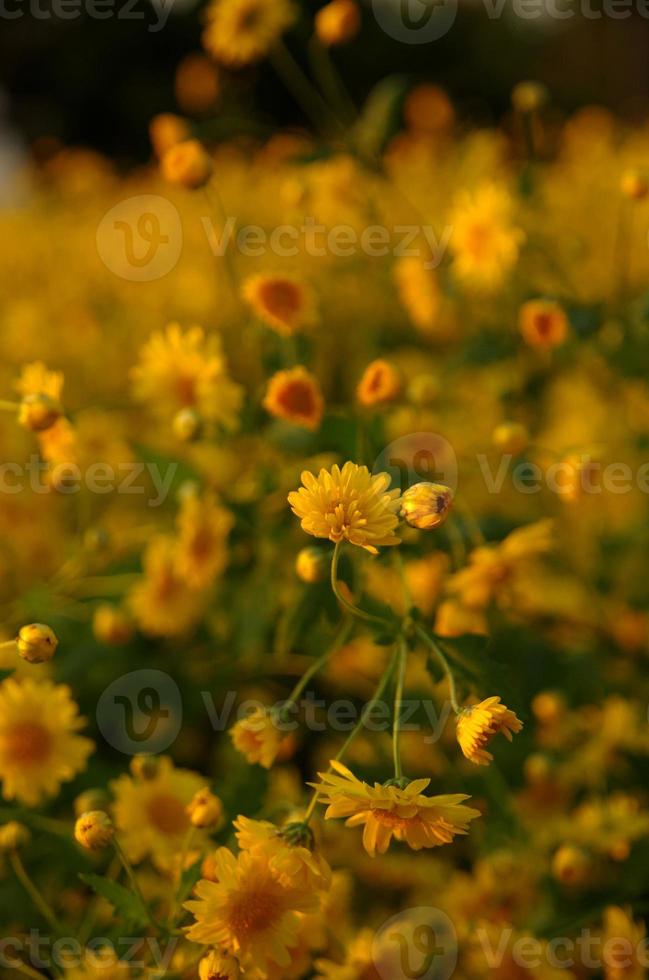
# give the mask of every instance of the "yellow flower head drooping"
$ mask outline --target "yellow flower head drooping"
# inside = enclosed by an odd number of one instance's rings
[[[355,0],[331,0],[317,12],[315,20],[315,28],[318,39],[324,44],[328,46],[343,44],[354,38],[359,32],[361,25],[360,9]]]
[[[176,568],[179,578],[185,581],[191,589],[201,589],[210,585],[226,566],[228,559],[227,539],[235,521],[231,513],[219,504],[214,495],[190,493],[183,496],[177,519],[178,536],[176,558]]]
[[[331,880],[331,871],[326,861],[313,848],[313,841],[306,826],[294,824],[282,829],[267,821],[253,820],[240,815],[234,823],[237,833],[237,839],[241,850],[264,855],[267,859],[270,867],[287,888],[296,887],[308,894],[315,889],[328,890]],[[291,836],[292,828],[296,828],[296,843]],[[303,828],[304,832],[300,837],[298,831]]]
[[[143,557],[144,572],[142,577],[131,589],[128,595],[129,606],[138,626],[144,633],[154,636],[179,636],[191,629],[199,619],[204,607],[204,592],[192,588],[178,570],[178,546],[176,540],[160,534],[149,542]]]
[[[176,768],[168,757],[161,757],[155,774],[152,778],[140,779],[124,774],[110,784],[115,798],[113,817],[120,841],[129,859],[137,863],[149,856],[160,869],[170,869],[181,849],[191,824],[187,809],[197,793],[204,788],[204,779],[198,774],[188,770]],[[201,839],[201,832],[197,830],[193,839],[195,843]]]
[[[324,400],[317,378],[301,365],[291,369],[277,372],[269,381],[267,391],[263,401],[264,408],[273,416],[313,431],[319,427],[324,409]]]
[[[206,185],[212,177],[213,169],[212,159],[200,141],[193,139],[189,139],[175,144],[167,149],[161,159],[161,170],[163,178],[168,182],[185,188],[189,190],[196,190]]]
[[[307,471],[302,473],[303,487],[289,494],[288,501],[295,515],[301,519],[302,527],[306,533],[336,542],[347,541],[376,555],[378,546],[398,545],[401,541],[394,533],[398,524],[399,490],[387,490],[391,479],[387,473],[371,474],[367,468],[347,461],[342,468],[335,464],[330,471],[322,469],[317,477]]]
[[[154,333],[140,353],[140,362],[132,371],[135,397],[149,405],[157,415],[170,418],[183,408],[194,408],[204,419],[218,423],[228,429],[236,428],[243,399],[243,389],[229,377],[220,339],[215,333],[207,336],[201,327],[196,326],[184,331],[178,324],[170,324],[165,331]]]
[[[378,359],[369,364],[365,370],[356,390],[357,398],[360,404],[368,406],[392,402],[399,396],[401,389],[401,377],[396,369],[388,360]]]
[[[519,327],[523,338],[530,347],[547,348],[558,346],[565,342],[569,329],[568,319],[565,312],[559,304],[551,300],[537,299],[523,303],[519,313]]]
[[[193,942],[216,946],[237,957],[245,967],[257,968],[263,977],[271,966],[287,966],[291,960],[289,949],[296,945],[299,920],[296,912],[314,910],[319,899],[316,893],[302,893],[296,887],[287,888],[272,870],[265,855],[256,852],[242,851],[237,858],[227,848],[220,848],[213,856],[216,881],[200,880],[195,889],[196,898],[186,903],[185,907],[194,915],[196,922],[188,929],[187,938]]]
[[[245,757],[250,764],[258,764],[267,769],[271,768],[286,741],[285,733],[281,730],[271,712],[263,707],[259,706],[248,716],[237,721],[230,730],[230,736],[236,749]]]
[[[605,980],[646,980],[645,945],[646,930],[642,922],[634,920],[630,909],[626,909],[616,906],[608,906],[604,912],[603,933],[604,947],[603,958]]]
[[[499,696],[492,696],[478,703],[463,709],[457,720],[457,738],[461,749],[465,757],[476,765],[489,765],[494,757],[484,748],[499,731],[511,742],[514,733],[520,732],[523,726],[515,713],[502,704]]]
[[[486,183],[478,187],[473,194],[465,192],[457,201],[449,222],[452,228],[450,246],[454,256],[454,269],[459,280],[478,292],[494,292],[500,287],[518,260],[519,251],[524,239],[524,233],[512,223],[512,198],[504,187],[493,183]]]
[[[306,284],[294,277],[278,273],[253,275],[243,283],[243,297],[257,317],[264,323],[280,334],[286,336],[313,325],[316,319],[315,304],[312,292]]]
[[[239,68],[263,58],[295,20],[295,11],[289,0],[213,0],[207,10],[207,20],[202,40],[205,48],[216,60],[231,68]]]
[[[478,811],[463,804],[469,797],[463,794],[431,796],[422,795],[430,783],[430,779],[421,779],[410,782],[405,788],[375,783],[373,787],[357,779],[350,770],[339,762],[333,760],[330,765],[334,771],[320,774],[321,783],[316,786],[319,793],[319,802],[327,804],[326,818],[346,818],[346,826],[363,826],[363,845],[370,856],[386,853],[392,839],[404,841],[415,851],[451,843],[456,835],[466,834],[469,822],[481,815]]]
[[[85,725],[67,685],[56,685],[49,681],[37,681],[26,678],[19,682],[9,677],[0,686],[0,777],[4,799],[16,799],[30,806],[38,805],[42,799],[57,794],[61,783],[66,782],[85,769],[88,757],[94,748],[93,741],[76,733]]]

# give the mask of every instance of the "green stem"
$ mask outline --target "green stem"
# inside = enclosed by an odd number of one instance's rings
[[[349,620],[345,620],[342,624],[330,646],[325,651],[322,655],[313,662],[295,686],[287,698],[287,702],[291,703],[295,703],[311,679],[325,666],[332,654],[342,647],[346,641],[352,629],[353,625]]]
[[[63,936],[64,932],[55,914],[27,873],[16,849],[10,851],[9,858],[16,876],[36,907],[47,922],[51,929],[59,936]]]
[[[341,77],[335,67],[328,47],[322,43],[315,33],[309,43],[309,59],[312,71],[321,90],[330,103],[334,107],[340,118],[351,124],[357,119],[358,113]]]
[[[388,622],[382,618],[366,612],[347,600],[340,590],[337,574],[340,555],[342,548],[342,540],[336,542],[332,558],[331,569],[331,586],[336,598],[343,608],[352,615],[357,617],[365,621],[379,624],[383,626],[389,626]]]
[[[277,73],[295,100],[313,124],[318,131],[325,133],[332,128],[344,135],[344,129],[333,114],[323,97],[299,65],[283,42],[279,41],[270,53],[270,60]]]
[[[400,746],[400,737],[401,733],[400,722],[400,716],[402,707],[407,659],[407,645],[403,636],[400,636],[398,642],[398,666],[397,681],[395,691],[393,718],[393,747],[394,773],[395,779],[401,779],[403,775],[401,763]]]
[[[132,866],[116,837],[113,837],[113,844],[115,851],[126,873],[132,888],[143,908],[151,925],[158,931],[168,932],[167,928],[157,921],[144,898]]]
[[[435,655],[441,664],[449,681],[450,695],[451,704],[456,715],[458,715],[462,712],[457,699],[457,692],[455,678],[447,658],[440,646],[423,628],[417,625],[415,629],[418,635]]]
[[[223,235],[227,227],[228,217],[220,194],[215,182],[213,181],[204,187],[204,194],[209,206],[214,212],[218,222],[221,224]],[[230,241],[224,243],[223,258],[228,279],[234,298],[238,301],[240,298],[240,286],[236,271],[230,250]]]

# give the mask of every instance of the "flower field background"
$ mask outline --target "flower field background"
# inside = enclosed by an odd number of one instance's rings
[[[647,577],[649,454],[649,124],[592,104],[564,113],[544,84],[521,80],[497,126],[466,119],[438,80],[387,73],[362,104],[350,97],[338,57],[362,46],[368,9],[348,0],[331,0],[316,13],[281,0],[215,0],[201,12],[202,47],[174,68],[175,103],[149,121],[150,161],[127,169],[96,151],[42,140],[21,170],[0,217],[0,445],[0,920],[0,976],[48,980],[169,978],[211,980],[451,980],[641,979],[649,967],[644,923],[649,910],[649,581]],[[301,125],[270,125],[248,81],[261,66],[275,73],[305,118]]]

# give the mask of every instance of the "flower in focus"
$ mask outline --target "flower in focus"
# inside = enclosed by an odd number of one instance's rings
[[[157,415],[172,417],[182,408],[195,408],[204,419],[216,422],[229,430],[236,427],[243,398],[243,389],[229,378],[219,336],[212,334],[207,336],[201,327],[195,326],[185,331],[177,324],[170,324],[165,331],[154,333],[141,351],[139,364],[132,373],[136,398],[150,405]]]
[[[565,342],[569,328],[568,320],[564,311],[558,303],[548,300],[539,299],[529,301],[523,304],[519,313],[519,328],[524,339],[531,347],[544,348],[558,346]]]
[[[18,652],[21,657],[29,663],[36,664],[47,662],[53,658],[58,645],[58,640],[53,630],[48,625],[36,623],[24,626],[19,631],[17,642]]]
[[[67,685],[56,685],[49,681],[17,680],[8,677],[0,686],[0,773],[4,799],[17,799],[30,806],[38,805],[43,798],[57,794],[61,783],[69,781],[85,768],[88,757],[94,748],[94,742],[76,733],[85,725]]]
[[[381,404],[393,401],[398,397],[401,389],[401,379],[398,372],[390,362],[378,358],[367,366],[357,387],[356,394],[359,403],[366,406]]]
[[[322,469],[317,477],[306,471],[302,473],[303,487],[289,494],[288,501],[295,515],[301,519],[302,529],[315,537],[326,538],[335,542],[346,541],[363,548],[373,554],[377,554],[377,546],[395,545],[401,543],[394,533],[398,523],[397,511],[400,505],[398,489],[387,491],[391,479],[387,473],[372,475],[366,467],[347,461],[342,468],[335,464],[330,471]]]
[[[315,889],[328,889],[331,879],[331,871],[326,861],[304,843],[292,843],[289,834],[284,832],[268,821],[253,820],[240,815],[234,822],[238,842],[241,850],[264,855],[267,859],[271,869],[286,887],[296,887],[308,894]]]
[[[294,10],[289,0],[213,0],[207,9],[206,24],[202,39],[205,49],[218,61],[231,68],[240,68],[264,57],[293,21],[295,16]]]
[[[514,733],[520,732],[523,726],[515,713],[502,704],[499,696],[492,696],[478,703],[463,709],[457,719],[457,739],[464,756],[476,765],[488,765],[494,757],[484,748],[496,734],[501,733],[511,742]]]
[[[361,24],[360,10],[355,0],[331,0],[315,14],[315,28],[317,36],[322,43],[328,46],[332,46],[348,42],[358,34]]]
[[[243,297],[258,318],[281,335],[288,336],[303,328],[311,326],[315,320],[315,305],[310,289],[296,278],[280,274],[259,274],[248,278],[243,284]]]
[[[211,178],[213,171],[213,164],[212,159],[199,140],[191,139],[173,145],[166,150],[161,160],[161,168],[162,176],[170,183],[178,185],[190,190],[196,190],[206,185]]]
[[[512,198],[502,186],[490,182],[479,186],[472,195],[465,191],[458,199],[448,222],[453,228],[450,244],[454,257],[454,269],[459,279],[479,292],[493,292],[499,288],[518,260],[519,251],[524,239],[524,233],[512,223]]]
[[[273,716],[268,710],[258,706],[254,711],[246,717],[238,720],[230,730],[230,736],[236,749],[243,754],[250,764],[257,763],[266,769],[270,769],[286,741],[285,734],[280,729]]]
[[[228,558],[227,539],[234,522],[231,513],[219,504],[213,494],[201,495],[192,492],[183,497],[177,519],[178,536],[176,550],[176,570],[179,578],[185,581],[191,589],[201,589],[210,585],[213,581],[226,567]]]
[[[314,431],[319,427],[324,409],[324,401],[317,378],[301,365],[291,369],[278,372],[269,379],[267,391],[263,401],[264,408],[273,416]]]
[[[137,864],[148,856],[159,868],[166,869],[171,867],[181,849],[187,833],[191,825],[187,809],[198,792],[204,788],[204,779],[195,772],[175,767],[168,757],[160,757],[158,761],[157,771],[151,778],[139,779],[123,774],[110,784],[114,795],[113,817],[124,850],[130,860]]]
[[[90,811],[81,814],[76,822],[74,834],[77,841],[82,847],[91,850],[99,850],[105,848],[112,841],[114,833],[113,823],[107,813],[103,811]]]
[[[347,827],[363,826],[363,845],[370,856],[386,853],[392,839],[406,842],[414,851],[450,843],[457,834],[466,834],[469,822],[480,815],[479,811],[463,805],[468,796],[461,794],[435,796],[431,797],[422,795],[430,783],[430,779],[420,779],[411,782],[403,789],[393,785],[382,785],[375,783],[373,787],[357,779],[352,772],[339,762],[332,760],[331,767],[335,772],[319,773],[321,783],[316,785],[319,795],[319,801],[327,805],[326,819],[345,817]]]
[[[131,589],[128,595],[128,603],[139,628],[145,633],[155,636],[178,636],[188,631],[196,622],[205,606],[202,592],[192,588],[178,570],[178,547],[175,539],[161,535],[153,538],[148,544],[143,557],[143,576]]]
[[[402,494],[400,514],[410,526],[423,530],[430,530],[443,524],[449,516],[453,501],[453,497],[450,489],[446,485],[423,482],[410,487]]]

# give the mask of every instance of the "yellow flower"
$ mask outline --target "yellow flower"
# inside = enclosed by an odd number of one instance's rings
[[[334,759],[329,765],[336,771],[319,774],[321,781],[317,786],[320,802],[327,804],[326,819],[345,817],[347,827],[364,826],[363,845],[370,856],[386,853],[392,839],[406,842],[414,851],[450,843],[457,834],[466,834],[469,822],[480,815],[479,811],[463,805],[469,797],[463,794],[432,796],[421,795],[430,783],[430,779],[414,780],[402,789],[394,785],[382,785],[375,783],[373,787],[357,779],[352,772]]]
[[[221,800],[210,791],[208,787],[203,787],[194,797],[186,809],[191,821],[192,825],[199,828],[204,828],[215,827],[221,823],[223,812],[223,806]]]
[[[129,605],[138,626],[143,632],[153,636],[178,636],[188,631],[199,619],[204,607],[204,597],[202,592],[192,589],[178,571],[178,550],[176,542],[171,538],[160,535],[152,539],[146,549],[143,560],[144,573],[140,581],[131,588],[128,598]]]
[[[204,47],[215,59],[232,68],[242,67],[265,56],[284,32],[294,22],[295,12],[289,0],[213,0],[207,10],[207,24],[202,39]]]
[[[615,906],[608,906],[604,912],[604,972],[605,980],[644,980],[646,973],[644,958],[646,930],[642,922],[634,922],[630,909],[625,909]],[[640,959],[637,955],[642,950]]]
[[[293,277],[281,274],[260,274],[248,278],[243,285],[243,297],[258,318],[281,335],[288,336],[305,327],[311,326],[315,321],[315,305],[311,291],[304,283]]]
[[[243,389],[229,378],[219,336],[213,334],[206,336],[202,328],[195,326],[185,331],[177,324],[170,324],[165,331],[154,333],[140,353],[140,363],[132,372],[136,398],[149,403],[158,415],[172,417],[182,408],[195,408],[204,419],[216,422],[228,429],[236,428],[243,397]]]
[[[98,641],[106,645],[119,646],[128,642],[133,637],[133,624],[131,618],[125,610],[110,603],[102,603],[94,611],[92,623],[93,634]]]
[[[120,841],[129,859],[137,863],[149,856],[160,869],[171,868],[180,851],[191,824],[187,809],[198,792],[204,788],[204,779],[198,774],[188,770],[176,768],[169,758],[161,757],[155,775],[151,778],[139,780],[124,774],[110,784],[115,800],[113,812],[115,825],[120,835]],[[200,832],[195,832],[194,841],[200,840]]]
[[[514,733],[520,732],[523,726],[515,713],[502,704],[499,696],[492,696],[478,703],[463,709],[457,720],[457,738],[461,749],[465,757],[476,765],[488,765],[494,757],[484,748],[495,735],[501,732],[511,742]]]
[[[228,954],[224,954],[213,950],[201,959],[198,966],[198,970],[199,980],[239,980],[241,974],[238,960]]]
[[[301,366],[278,372],[270,379],[263,403],[264,408],[273,416],[303,427],[310,430],[316,430],[320,424],[324,408],[324,401],[318,381],[311,373]]]
[[[233,525],[234,520],[230,512],[221,506],[212,493],[202,496],[192,493],[184,496],[177,519],[178,536],[176,556],[176,571],[180,580],[184,580],[191,589],[200,589],[209,586],[224,569],[228,560],[227,539]]]
[[[49,371],[44,363],[39,361],[25,365],[19,378],[15,385],[16,390],[24,397],[31,395],[44,395],[56,402],[60,402],[64,380],[62,372]]]
[[[47,662],[53,658],[58,645],[58,640],[53,630],[48,625],[36,623],[24,626],[20,629],[17,642],[18,652],[21,657],[29,663],[36,664]]]
[[[454,122],[454,111],[453,106],[446,92],[438,86],[431,84],[423,84],[415,86],[408,94],[403,109],[405,122],[409,128],[418,132],[434,134],[448,130]]]
[[[492,440],[496,449],[506,454],[519,455],[524,452],[529,443],[529,433],[527,429],[523,424],[512,421],[505,421],[498,425],[494,430],[492,434]]]
[[[149,125],[149,136],[154,152],[159,159],[172,147],[190,139],[190,130],[186,120],[179,116],[171,113],[162,113],[154,116]]]
[[[246,969],[250,966],[262,972],[272,965],[287,966],[291,960],[289,949],[297,945],[298,911],[309,911],[317,906],[317,895],[300,894],[296,888],[286,888],[272,871],[264,855],[244,851],[236,858],[227,848],[220,848],[212,858],[217,881],[200,880],[195,889],[196,899],[186,903],[184,907],[192,913],[196,920],[186,933],[189,941],[217,946],[238,957]]]
[[[513,89],[511,95],[512,106],[522,113],[530,113],[540,108],[547,102],[548,96],[547,88],[543,84],[533,81],[524,81],[517,84]]]
[[[343,44],[347,42],[357,35],[361,26],[360,10],[355,0],[332,0],[318,11],[315,18],[315,28],[317,36],[322,43],[328,46]]]
[[[60,418],[63,410],[60,404],[45,394],[39,394],[25,395],[21,402],[18,417],[19,424],[30,431],[35,432],[44,432],[51,428]]]
[[[454,498],[449,488],[441,484],[422,482],[409,487],[402,495],[400,513],[409,525],[421,530],[431,530],[443,524],[449,516]]]
[[[315,584],[324,581],[327,577],[329,566],[329,559],[324,549],[317,546],[310,546],[300,550],[296,558],[295,567],[296,574],[301,581],[310,584]]]
[[[367,406],[394,401],[399,395],[401,388],[401,378],[394,366],[384,359],[377,359],[367,366],[357,387],[356,394],[359,403]]]
[[[498,289],[517,261],[520,247],[524,239],[522,231],[513,225],[511,217],[512,199],[504,188],[497,184],[487,183],[478,187],[473,194],[465,192],[458,200],[450,218],[452,233],[450,244],[454,257],[454,269],[459,279],[479,292],[491,292]]]
[[[237,721],[229,733],[235,747],[247,760],[251,764],[257,763],[267,769],[271,768],[285,740],[285,735],[279,728],[269,711],[261,707],[257,707],[250,715]]]
[[[331,880],[331,871],[326,861],[312,849],[313,841],[309,836],[308,828],[299,824],[289,824],[281,829],[267,821],[253,820],[241,815],[234,822],[238,842],[241,850],[265,856],[270,868],[286,888],[296,887],[307,894],[315,889],[328,890]],[[293,830],[295,834],[295,844],[292,835]]]
[[[102,811],[90,811],[81,814],[76,822],[74,834],[77,841],[82,847],[92,850],[99,850],[104,848],[112,841],[114,834],[113,824],[106,812]]]
[[[10,821],[0,826],[0,852],[14,850],[26,844],[30,841],[31,837],[30,831],[22,824],[16,821]]]
[[[378,546],[395,545],[401,543],[394,533],[398,524],[399,490],[387,490],[391,477],[386,473],[372,475],[366,467],[347,461],[342,468],[335,464],[330,471],[322,469],[317,478],[306,470],[302,474],[303,487],[288,494],[288,501],[293,511],[301,520],[303,530],[309,534],[336,542],[345,540],[376,555]]]
[[[528,301],[522,305],[519,314],[519,327],[522,335],[527,344],[533,347],[546,348],[557,346],[565,342],[569,328],[567,316],[559,304],[549,300],[538,299]]]
[[[184,187],[190,190],[197,190],[209,182],[213,172],[213,161],[199,140],[191,139],[173,145],[165,151],[161,161],[161,168],[162,176],[170,183]]]
[[[76,733],[85,725],[67,685],[56,685],[49,681],[35,681],[27,678],[19,682],[9,677],[0,686],[0,778],[3,783],[3,795],[5,799],[17,799],[31,806],[39,805],[43,798],[57,793],[61,783],[69,781],[85,768],[87,759],[94,747],[93,741]]]

